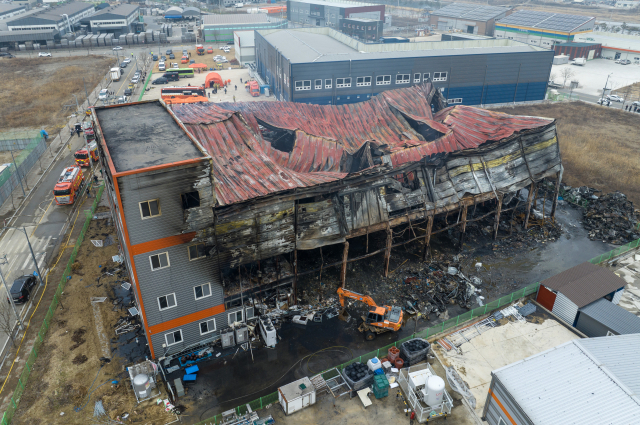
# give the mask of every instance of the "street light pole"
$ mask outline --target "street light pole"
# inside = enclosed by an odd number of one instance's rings
[[[18,175],[18,179],[20,183],[22,189],[23,195],[24,196],[26,197],[26,195],[20,174],[16,163],[15,158],[13,154],[12,150],[10,150],[10,153],[12,157],[14,165],[15,166],[17,175]]]
[[[13,298],[7,285],[3,274],[0,268],[0,279],[1,279],[7,293],[7,296],[13,309],[15,316],[16,314],[16,319],[18,323],[20,330],[23,330],[23,325],[19,315],[16,308]],[[3,265],[7,263],[6,258],[6,254],[4,257],[4,261]]]
[[[602,106],[604,96],[608,82],[609,77],[614,73],[610,73],[607,78],[605,85],[603,89],[602,97],[601,98],[601,104]]]

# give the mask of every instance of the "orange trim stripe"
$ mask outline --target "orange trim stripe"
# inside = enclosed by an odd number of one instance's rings
[[[170,247],[187,243],[193,240],[196,235],[195,231],[184,234],[176,235],[154,240],[130,246],[130,251],[132,255],[137,255]]]
[[[171,320],[149,327],[148,330],[149,334],[157,334],[172,329],[203,319],[225,312],[224,303],[207,309]]]
[[[180,161],[153,166],[120,172],[115,173],[113,177],[118,177],[149,172],[169,168],[176,167],[184,165],[193,164],[204,161],[208,161],[208,158],[204,157],[199,157],[201,158],[197,158]]]
[[[488,392],[496,402],[501,409],[505,414],[511,423],[513,425],[517,425],[515,421],[495,395],[491,389],[490,387],[488,391]]]
[[[640,50],[625,49],[621,48],[605,46],[603,44],[602,49],[617,50],[618,50],[635,53],[640,53]]]

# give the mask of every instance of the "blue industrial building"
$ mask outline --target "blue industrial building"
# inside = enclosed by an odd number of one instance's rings
[[[318,104],[348,104],[366,100],[384,91],[419,84],[428,77],[451,104],[475,105],[544,100],[555,52],[511,40],[475,40],[389,44],[364,44],[330,28],[305,28],[284,30],[256,30],[255,42],[257,70],[279,100]]]

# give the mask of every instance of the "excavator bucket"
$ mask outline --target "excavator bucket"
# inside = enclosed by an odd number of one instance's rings
[[[350,320],[351,317],[346,309],[347,308],[342,308],[339,313],[338,316],[339,319],[346,322]]]

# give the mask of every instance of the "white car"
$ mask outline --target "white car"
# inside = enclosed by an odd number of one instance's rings
[[[52,56],[51,53],[45,52],[39,52],[38,56],[41,57],[50,57]]]
[[[607,98],[608,100],[613,101],[619,102],[623,102],[624,100],[623,98],[617,95],[608,95]]]
[[[607,99],[606,98],[602,99],[602,98],[595,102],[599,105],[608,106],[610,106],[611,102]]]
[[[172,63],[172,69],[179,69],[179,64],[177,63]]]
[[[102,89],[99,93],[98,99],[101,100],[107,100],[108,98],[108,90],[106,89]]]
[[[129,58],[125,58],[123,61],[123,62],[129,64],[127,63],[131,63],[131,59]]]
[[[119,50],[123,50],[124,49],[120,46],[117,46],[113,48],[113,51]]]
[[[139,78],[138,76],[134,76],[131,80],[132,85],[133,84],[137,84],[139,82]]]
[[[160,62],[158,66],[159,71],[165,71],[166,69],[165,63],[164,62]]]

